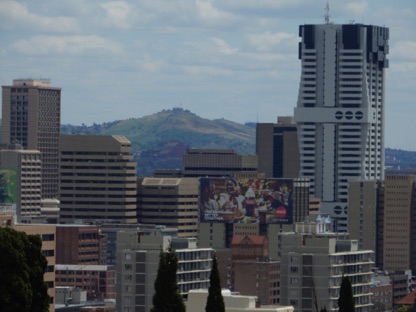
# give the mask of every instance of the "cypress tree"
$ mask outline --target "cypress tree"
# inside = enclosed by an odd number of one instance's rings
[[[206,305],[205,310],[207,312],[225,312],[225,306],[224,301],[221,290],[220,278],[216,256],[214,254],[210,276],[210,284],[208,292],[208,296]]]
[[[153,296],[153,307],[150,312],[185,312],[186,310],[184,302],[179,290],[177,282],[177,278],[178,260],[176,252],[170,246],[166,252],[160,251],[159,264],[157,275],[154,286],[155,290],[155,294]]]
[[[347,277],[343,277],[340,289],[340,295],[338,299],[338,303],[339,311],[342,312],[354,312],[355,310],[354,301],[351,282],[350,281]]]

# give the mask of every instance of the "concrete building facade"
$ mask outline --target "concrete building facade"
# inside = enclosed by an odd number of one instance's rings
[[[257,155],[238,155],[236,151],[231,149],[189,149],[183,157],[183,168],[184,166],[183,175],[186,177],[220,177],[229,176],[253,178],[258,177],[258,159]]]
[[[42,155],[42,198],[58,198],[58,193],[59,177],[58,173],[59,151],[60,120],[61,102],[61,88],[52,87],[49,80],[19,79],[15,79],[12,86],[2,86],[2,144],[21,144],[25,150],[39,150]]]
[[[298,101],[294,116],[298,126],[298,134],[300,161],[300,176],[310,178],[311,182],[311,197],[321,198],[321,213],[330,215],[334,221],[335,231],[347,231],[347,215],[348,183],[351,179],[382,180],[384,176],[384,115],[385,97],[384,93],[385,69],[389,66],[387,61],[389,32],[388,28],[370,25],[356,24],[340,25],[329,23],[321,25],[301,25],[298,32],[302,39],[299,45],[299,57],[302,69]],[[337,215],[334,211],[341,211]]]
[[[66,286],[81,289],[86,291],[86,299],[90,301],[98,300],[103,301],[106,299],[115,299],[115,266],[99,265],[78,265],[58,264],[55,266],[56,282],[56,286]]]
[[[383,270],[388,271],[404,271],[410,269],[416,276],[416,182],[416,175],[387,175],[384,181],[384,233],[383,260],[384,258]]]
[[[12,185],[10,184],[11,180],[6,185],[2,185],[0,198],[3,203],[7,200],[11,199],[4,198],[14,192],[16,197],[13,201],[15,200],[16,208],[16,213],[18,217],[37,217],[41,216],[42,196],[41,189],[42,185],[41,166],[41,153],[36,150],[25,150],[17,148],[13,148],[9,149],[0,149],[0,176],[2,177],[2,181],[7,181],[7,175],[14,175],[16,184]],[[4,189],[4,187],[14,187],[14,190]]]
[[[199,215],[199,206],[198,202],[199,186],[198,178],[161,178],[148,177],[138,180],[138,219],[141,224],[156,224],[178,229],[177,237],[197,237],[198,233]]]
[[[266,178],[299,178],[299,154],[297,132],[297,126],[292,117],[278,117],[277,123],[256,123],[256,154],[258,158],[258,171],[264,173],[265,173]]]
[[[234,235],[232,240],[231,249],[231,285],[226,286],[235,289],[243,295],[248,295],[257,296],[260,304],[265,305],[275,305],[280,303],[280,262],[271,260],[268,255],[268,239],[264,236],[244,236]]]
[[[281,246],[282,250],[281,269],[281,303],[293,305],[296,311],[318,311],[324,307],[329,311],[338,311],[337,301],[339,297],[340,286],[343,277],[348,277],[352,285],[355,304],[355,311],[372,311],[371,294],[373,260],[374,254],[372,250],[359,250],[357,241],[348,239],[348,234],[339,237],[337,233],[328,232],[328,220],[319,220],[315,223],[297,223],[295,233],[281,233]]]
[[[136,164],[131,153],[131,142],[122,136],[76,135],[62,135],[60,139],[60,223],[72,223],[80,221],[90,224],[96,220],[115,220],[121,223],[137,223],[136,200],[137,191],[136,176]]]
[[[83,264],[88,265],[99,265],[101,256],[100,255],[101,237],[99,227],[90,225],[65,224],[61,224],[56,226],[56,232],[57,236],[56,241],[56,263],[66,265],[79,265]]]
[[[360,251],[361,250],[375,250],[376,260],[377,262],[382,256],[382,252],[379,248],[379,242],[383,240],[383,237],[378,228],[380,225],[379,218],[383,211],[383,184],[381,181],[369,180],[358,180],[349,182],[348,195],[348,226],[350,238],[358,241]]]
[[[214,250],[211,248],[199,248],[197,247],[195,238],[174,238],[170,236],[164,235],[156,229],[152,235],[139,235],[129,232],[119,232],[117,239],[121,247],[117,251],[116,284],[116,299],[118,311],[126,311],[149,312],[152,307],[152,299],[154,292],[154,284],[157,274],[159,262],[159,258],[161,250],[166,251],[169,245],[176,251],[178,258],[178,269],[177,274],[179,290],[182,296],[186,297],[188,292],[192,289],[208,288]]]

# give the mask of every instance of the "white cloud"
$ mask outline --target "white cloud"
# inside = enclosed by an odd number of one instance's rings
[[[306,4],[310,2],[310,0],[267,0],[229,0],[223,3],[230,7],[240,8],[253,9],[265,8],[272,9],[280,9],[298,7],[304,3]]]
[[[232,75],[233,71],[225,69],[212,66],[186,66],[185,68],[185,72],[189,74],[196,75],[202,75],[227,76]]]
[[[252,34],[248,35],[248,39],[251,45],[255,46],[258,50],[262,51],[266,51],[271,49],[285,42],[289,41],[289,43],[296,47],[296,43],[300,40],[293,34],[281,32],[275,33],[266,32],[261,34]]]
[[[231,16],[231,15],[216,8],[211,1],[207,0],[196,0],[195,5],[196,3],[196,8],[199,15],[204,19],[210,21],[217,21],[226,20],[232,17]]]
[[[233,48],[229,45],[223,40],[219,38],[210,38],[219,49],[220,52],[226,55],[230,55],[235,54],[238,52],[238,48]]]
[[[104,11],[108,20],[114,26],[121,29],[128,29],[132,27],[135,17],[135,11],[134,7],[127,3],[122,1],[114,1],[112,2],[102,3],[101,6]]]
[[[82,36],[35,36],[28,40],[22,40],[17,42],[12,45],[13,49],[22,54],[29,55],[67,54],[75,55],[76,54],[81,54],[92,51],[97,52],[107,52],[116,54],[120,52],[121,48],[118,44],[106,39],[95,35],[87,36]]]
[[[154,72],[159,72],[165,68],[166,67],[166,63],[162,60],[153,60],[148,56],[143,57],[145,58],[136,61],[136,64],[142,69],[149,72],[156,73]]]
[[[362,17],[365,12],[367,9],[368,5],[367,1],[361,1],[357,2],[351,2],[346,4],[345,9],[346,11],[354,16],[358,17]]]
[[[395,43],[395,45],[390,49],[392,50],[390,54],[396,58],[396,57],[402,59],[408,60],[412,60],[416,61],[416,53],[415,55],[416,47],[416,41],[400,41]]]
[[[25,4],[14,1],[0,1],[0,27],[6,29],[15,29],[23,27],[23,28],[32,30],[35,29],[54,32],[68,32],[77,30],[78,28],[77,22],[73,18],[60,16],[55,17],[43,16],[29,12],[27,5]]]

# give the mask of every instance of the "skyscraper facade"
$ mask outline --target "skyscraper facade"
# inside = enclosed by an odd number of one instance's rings
[[[21,144],[24,149],[35,150],[39,150],[42,155],[42,198],[58,198],[58,184],[59,178],[58,174],[59,150],[60,118],[61,92],[60,88],[52,87],[49,80],[15,79],[12,86],[2,86],[2,143],[6,144],[15,143]]]
[[[383,180],[384,174],[384,96],[385,68],[389,67],[387,58],[389,33],[388,28],[369,25],[357,24],[338,25],[329,23],[321,25],[304,25],[299,27],[299,34],[302,39],[299,45],[299,57],[302,69],[298,103],[295,109],[295,120],[298,125],[298,135],[300,159],[300,176],[311,178],[311,197],[321,198],[321,213],[329,213],[335,221],[335,230],[342,231],[347,230],[347,216],[348,184],[350,180],[359,179]]]
[[[137,223],[137,218],[136,206],[137,202],[136,164],[131,153],[131,142],[123,136],[91,135],[61,135],[60,146],[60,223],[71,223],[80,222],[91,223],[97,220],[115,221],[121,223]]]
[[[299,154],[297,138],[297,128],[291,116],[285,117],[278,117],[277,123],[256,123],[256,152],[258,159],[258,172],[265,173],[265,176],[269,178],[299,178]]]

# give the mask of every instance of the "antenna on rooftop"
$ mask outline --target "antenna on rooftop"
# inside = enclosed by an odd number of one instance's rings
[[[326,2],[325,9],[324,7],[325,12],[324,16],[325,22],[325,24],[329,24],[330,23],[329,6],[329,2]]]

